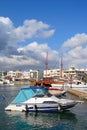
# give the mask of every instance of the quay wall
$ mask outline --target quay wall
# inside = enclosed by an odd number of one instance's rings
[[[17,85],[31,85],[30,81],[25,81],[27,82],[21,81],[15,81],[14,84]]]
[[[80,99],[87,100],[87,92],[79,90],[76,90],[71,88],[67,88],[67,92],[68,92],[74,95],[79,97]]]

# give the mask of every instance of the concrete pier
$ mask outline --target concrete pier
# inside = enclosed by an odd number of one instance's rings
[[[67,88],[67,92],[68,92],[74,95],[79,97],[79,98],[87,101],[87,92],[85,91],[78,90],[70,88]]]

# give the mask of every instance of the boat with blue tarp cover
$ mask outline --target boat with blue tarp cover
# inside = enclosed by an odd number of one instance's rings
[[[30,86],[32,87],[22,88],[21,88],[18,94],[14,100],[11,102],[14,104],[18,103],[16,104],[24,102],[29,99],[35,96],[35,95],[39,95],[44,93],[44,95],[47,91],[44,87],[40,87]]]
[[[18,94],[15,98],[5,109],[7,111],[20,111],[35,112],[56,112],[60,111],[58,112],[63,111],[69,109],[75,106],[78,102],[78,101],[67,99],[59,98],[48,93],[48,91],[42,86],[30,86],[32,87],[21,88]]]

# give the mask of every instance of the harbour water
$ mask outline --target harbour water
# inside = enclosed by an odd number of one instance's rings
[[[0,86],[0,130],[87,130],[87,102],[85,102],[81,104],[77,104],[75,107],[68,111],[61,113],[34,113],[16,112],[6,112],[4,109],[14,98],[17,94],[20,88],[20,87],[24,87],[22,86]],[[77,99],[80,100],[78,98],[72,95],[69,94],[65,95],[69,98],[73,99]]]

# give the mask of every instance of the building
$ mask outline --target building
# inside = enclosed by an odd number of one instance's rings
[[[84,69],[76,69],[75,67],[72,67],[68,70],[64,70],[64,78],[66,78],[71,79],[69,78],[74,79],[81,79],[85,76],[87,75],[86,70]]]
[[[72,78],[73,79],[80,79],[87,75],[87,69],[77,69],[74,67],[69,68],[71,69],[66,70],[62,70],[62,77],[61,74],[61,69],[58,69],[46,70],[43,71],[43,78],[53,78],[60,79],[61,78],[68,79]]]
[[[53,69],[51,70],[44,70],[43,73],[43,78],[52,78],[59,79],[61,77],[61,73],[60,69]],[[63,74],[64,74],[62,70],[62,76],[63,78]]]
[[[39,77],[37,76],[39,75],[38,72],[39,74],[38,70],[30,70],[28,71],[8,71],[6,76],[9,77],[10,77],[14,80],[25,80],[23,79],[30,80],[31,79],[38,80]]]

